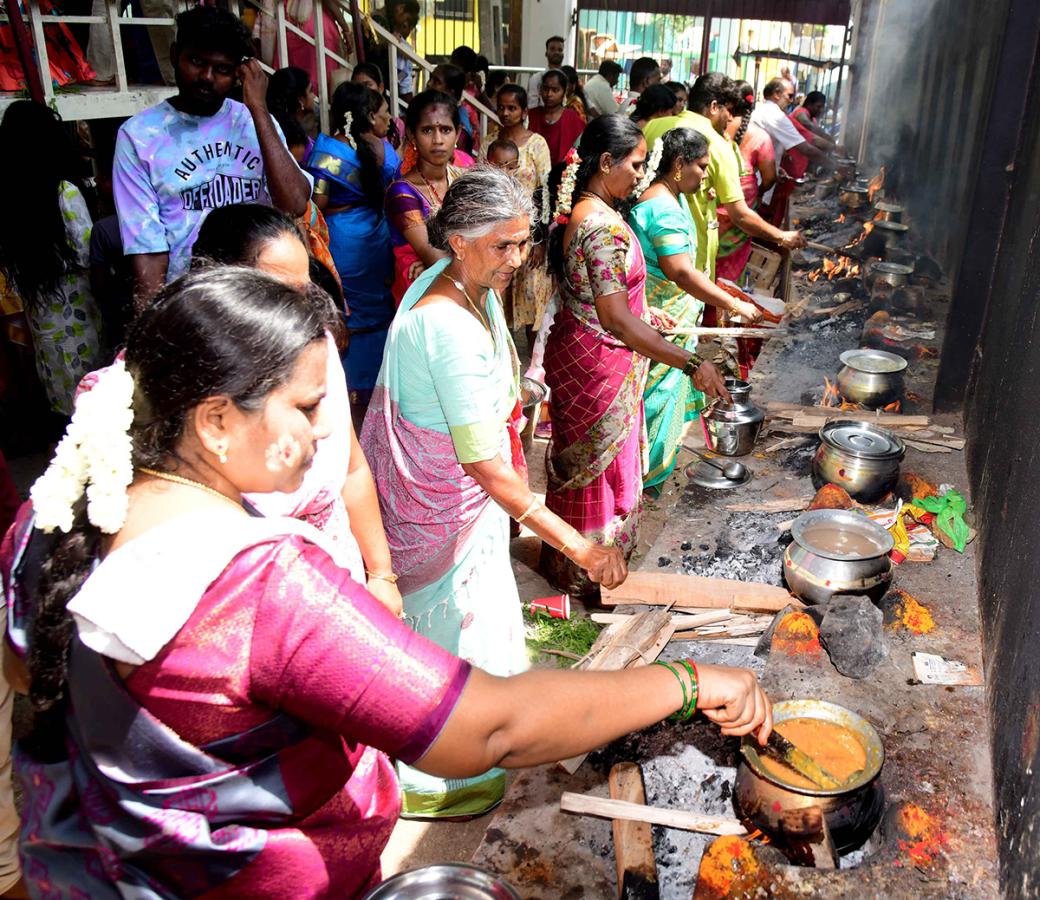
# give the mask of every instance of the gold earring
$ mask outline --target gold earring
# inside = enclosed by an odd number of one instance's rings
[[[225,465],[228,461],[228,445],[226,441],[219,441],[215,447],[219,462]]]
[[[677,171],[674,176],[674,180],[676,184],[680,183],[681,179],[681,171]]]

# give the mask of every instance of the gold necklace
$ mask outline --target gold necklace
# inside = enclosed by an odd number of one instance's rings
[[[138,472],[163,480],[195,488],[214,495],[231,504],[241,511],[245,511],[241,504],[219,491],[200,482],[181,476],[144,467],[137,467]]]
[[[493,337],[490,322],[486,315],[471,298],[462,283],[451,276],[449,276],[446,271],[442,273],[462,294],[466,301],[476,314],[481,323]]]

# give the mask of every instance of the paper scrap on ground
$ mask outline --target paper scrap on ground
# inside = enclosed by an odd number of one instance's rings
[[[915,676],[918,681],[925,684],[960,685],[970,686],[983,685],[983,680],[979,671],[974,667],[958,661],[946,659],[938,655],[920,652],[913,652],[912,658]]]

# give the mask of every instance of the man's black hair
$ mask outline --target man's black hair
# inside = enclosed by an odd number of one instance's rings
[[[734,106],[741,100],[736,90],[736,83],[730,78],[721,72],[712,72],[701,76],[695,81],[689,92],[687,105],[690,110],[697,113],[702,113],[709,108],[713,101],[722,106]]]
[[[239,18],[226,10],[210,6],[197,6],[176,16],[176,44],[179,49],[190,48],[197,51],[219,52],[238,62],[256,55],[250,31]]]
[[[645,81],[660,67],[657,61],[650,57],[642,57],[635,60],[631,68],[629,75],[629,85],[631,90],[635,91],[642,90]]]

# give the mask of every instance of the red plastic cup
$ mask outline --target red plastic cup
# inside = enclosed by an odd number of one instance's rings
[[[535,599],[530,602],[530,613],[543,612],[554,618],[568,620],[571,615],[570,599],[568,594],[561,594]]]

